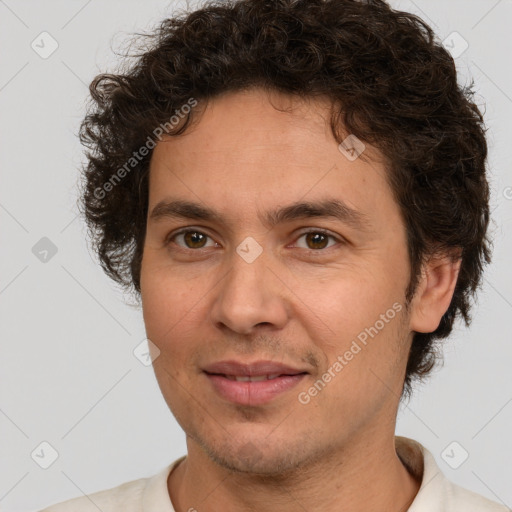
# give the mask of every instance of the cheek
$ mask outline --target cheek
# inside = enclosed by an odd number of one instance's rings
[[[168,287],[169,283],[161,280],[147,280],[143,291],[143,313],[146,336],[158,348],[158,356],[153,362],[154,371],[160,386],[167,401],[178,394],[177,382],[188,379],[193,372],[193,368],[189,368],[193,359],[191,355],[196,350],[193,325],[194,321],[193,316],[194,312],[187,303],[187,295],[170,292],[174,288]]]
[[[405,335],[403,322],[405,309],[403,301],[403,292],[400,281],[393,283],[380,271],[345,274],[343,278],[325,281],[308,294],[305,287],[302,291],[306,307],[302,306],[303,324],[307,326],[308,336],[325,355],[324,359],[327,366],[321,370],[326,371],[341,357],[342,370],[331,369],[337,376],[333,389],[348,388],[356,390],[355,395],[359,397],[379,384],[376,374],[387,380],[393,380],[396,366],[404,354],[404,349],[401,341]]]
[[[153,267],[151,272],[148,265],[143,280],[141,277],[141,291],[144,323],[147,337],[157,346],[160,351],[157,367],[162,365],[176,376],[190,372],[191,376],[195,371],[196,355],[210,348],[205,338],[208,332],[208,302],[212,285],[205,279],[190,279],[184,270],[172,270]]]
[[[386,403],[401,392],[407,349],[401,341],[405,335],[403,319],[403,309],[397,312],[391,303],[388,307],[362,310],[358,316],[348,317],[338,323],[336,335],[331,336],[330,341],[322,340],[320,348],[326,355],[326,362],[321,374],[314,377],[327,383],[324,391],[319,392],[313,401],[317,402],[319,410],[329,411],[331,417],[339,415],[340,421],[356,429],[358,424],[367,420]],[[351,411],[350,417],[346,416],[346,411]],[[385,321],[381,319],[380,314],[384,314]]]
[[[148,338],[158,345],[163,344],[187,323],[183,321],[187,316],[187,312],[193,313],[194,294],[188,289],[182,279],[177,278],[170,274],[156,271],[150,271],[148,266],[141,274],[141,295],[144,321]]]
[[[352,271],[333,269],[330,276],[325,276],[312,282],[295,283],[294,291],[300,299],[297,304],[302,303],[303,314],[313,318],[321,319],[333,337],[340,336],[345,339],[349,336],[357,334],[357,330],[372,324],[396,302],[402,298],[402,288],[395,283],[389,283],[387,277],[373,268],[370,272],[359,268]]]

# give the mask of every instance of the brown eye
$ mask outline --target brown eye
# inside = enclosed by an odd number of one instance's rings
[[[329,237],[321,233],[308,233],[306,236],[308,246],[312,249],[325,249],[329,241]]]
[[[302,234],[298,240],[305,240],[302,242],[298,243],[298,246],[305,249],[314,250],[320,250],[325,249],[335,244],[335,242],[341,242],[336,237],[326,232],[320,231],[311,231]]]
[[[207,238],[204,234],[194,231],[190,231],[183,234],[184,240],[186,244],[189,248],[200,248],[204,246],[206,242]]]
[[[185,230],[175,234],[170,237],[166,243],[168,245],[173,242],[180,247],[186,249],[199,249],[211,246],[215,246],[215,242],[207,235],[199,231],[193,230]]]
[[[328,243],[328,236],[322,233],[306,233],[306,239],[308,246],[312,249],[322,249],[326,247]]]

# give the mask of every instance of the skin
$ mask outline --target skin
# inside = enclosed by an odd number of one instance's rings
[[[405,307],[405,292],[410,276],[404,221],[386,180],[386,164],[377,150],[367,144],[362,157],[351,162],[341,153],[328,125],[328,102],[319,98],[304,100],[255,88],[241,92],[230,92],[211,100],[193,125],[182,135],[158,142],[150,164],[149,214],[161,200],[176,199],[192,201],[216,210],[221,220],[170,218],[148,219],[141,273],[141,293],[147,336],[161,352],[152,364],[164,398],[186,434],[188,456],[168,477],[169,493],[176,511],[256,511],[336,510],[397,512],[408,509],[420,486],[397,457],[394,441],[396,419],[413,331],[433,332],[449,305],[458,274],[458,264],[443,256],[433,258],[423,267],[421,279],[409,308],[403,307],[307,405],[298,401],[298,394],[309,389],[350,347],[353,340],[397,303]],[[206,364],[229,359],[248,362],[269,358],[310,372],[296,388],[261,406],[238,406],[217,395],[202,369]],[[262,213],[299,201],[315,201],[336,198],[363,214],[368,223],[364,230],[332,217],[300,218],[270,226],[263,221]],[[250,264],[235,249],[249,235],[261,245],[262,253]],[[184,227],[207,236],[191,239],[171,236]],[[304,231],[326,230],[335,238],[310,238]]]

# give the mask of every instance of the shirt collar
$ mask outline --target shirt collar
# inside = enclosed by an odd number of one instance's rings
[[[446,479],[439,468],[433,456],[425,447],[415,440],[400,436],[395,436],[395,446],[397,454],[404,465],[408,470],[421,484],[417,494],[414,499],[407,512],[430,512],[433,510],[444,510],[443,505],[443,494],[442,489]]]
[[[143,493],[142,500],[142,508],[143,512],[175,512],[175,511],[169,496],[167,480],[170,473],[181,461],[185,459],[186,455],[184,455],[176,460],[172,463],[164,468],[160,472],[149,479]]]

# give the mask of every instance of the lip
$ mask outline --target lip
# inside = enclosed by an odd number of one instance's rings
[[[223,398],[233,403],[248,406],[258,406],[269,402],[278,396],[295,387],[307,375],[307,371],[271,361],[259,361],[247,364],[231,361],[222,361],[205,367],[204,372],[216,392]],[[237,376],[253,377],[280,374],[279,376],[270,380],[252,381],[238,381],[229,379],[226,375]]]
[[[295,368],[278,362],[267,360],[262,360],[249,363],[243,363],[232,360],[227,360],[214,363],[204,368],[204,371],[211,374],[216,374],[240,376],[258,376],[270,374],[275,374],[296,375],[302,373],[308,373],[306,369]]]

